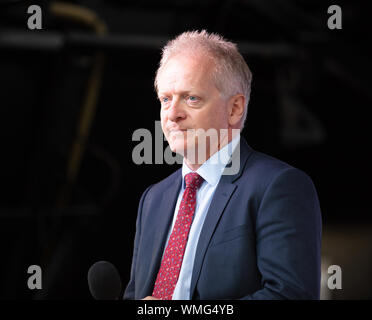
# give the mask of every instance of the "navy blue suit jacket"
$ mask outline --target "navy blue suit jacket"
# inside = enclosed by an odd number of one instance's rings
[[[311,179],[303,172],[283,162],[254,150],[241,137],[240,148],[240,171],[234,175],[223,175],[216,189],[199,238],[193,270],[190,292],[190,299],[319,299],[320,289],[321,233],[321,214],[317,194]],[[151,294],[160,264],[168,232],[171,225],[178,194],[181,186],[182,174],[180,169],[164,180],[147,188],[141,198],[138,211],[134,249],[130,280],[124,294],[124,299],[141,299]]]

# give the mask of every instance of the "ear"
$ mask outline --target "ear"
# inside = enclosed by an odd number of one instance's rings
[[[240,127],[237,125],[239,125],[244,113],[245,101],[246,100],[244,95],[242,94],[237,94],[235,95],[229,99],[228,105],[229,115],[229,125],[232,127]]]

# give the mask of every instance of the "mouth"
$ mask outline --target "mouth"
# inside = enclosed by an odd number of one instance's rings
[[[180,133],[185,132],[188,130],[186,129],[173,129],[169,130],[169,133],[172,134]]]

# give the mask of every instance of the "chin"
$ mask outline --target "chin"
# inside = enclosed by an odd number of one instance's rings
[[[168,140],[169,145],[172,152],[177,153],[182,155],[184,154],[185,146],[185,141],[180,139],[181,140],[175,139],[171,139],[171,141]]]

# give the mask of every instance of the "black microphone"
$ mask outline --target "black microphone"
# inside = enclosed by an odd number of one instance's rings
[[[91,293],[94,298],[98,300],[118,300],[121,292],[121,279],[119,274],[115,266],[109,262],[105,261],[100,261],[93,264],[90,268],[88,272],[88,285]]]

